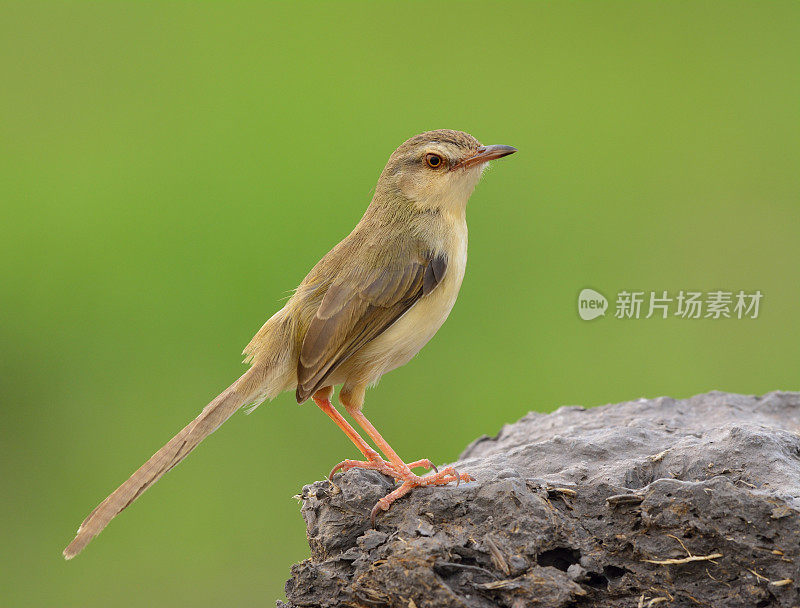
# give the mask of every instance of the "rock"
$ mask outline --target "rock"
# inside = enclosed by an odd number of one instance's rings
[[[392,489],[393,481],[375,472],[355,470],[310,485],[303,488],[303,509],[312,557],[294,566],[286,588],[288,608],[350,606],[354,607],[465,608],[694,606],[734,607],[800,607],[800,393],[775,392],[759,397],[714,392],[684,400],[657,398],[591,408],[563,407],[548,415],[532,413],[503,428],[496,437],[481,437],[468,446],[455,466],[478,479],[473,484],[417,489],[376,519],[376,531],[370,528],[369,513],[376,501]]]

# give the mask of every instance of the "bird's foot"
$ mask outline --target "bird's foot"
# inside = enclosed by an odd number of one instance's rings
[[[397,480],[404,482],[399,487],[378,501],[371,511],[370,517],[371,525],[375,527],[375,518],[378,513],[382,511],[387,511],[395,501],[409,493],[413,488],[434,485],[443,485],[454,482],[458,485],[462,481],[467,482],[476,481],[471,475],[464,473],[458,473],[454,467],[448,466],[440,471],[437,470],[424,476],[418,476],[410,472]],[[412,467],[418,463],[411,463],[408,467]]]
[[[345,460],[337,464],[328,476],[330,480],[336,472],[340,471],[345,472],[353,468],[358,468],[377,471],[395,479],[397,481],[403,481],[409,476],[418,477],[410,471],[414,468],[419,468],[432,469],[438,473],[438,469],[430,460],[426,459],[419,460],[408,464],[403,468],[399,467],[393,463],[382,459],[377,452],[372,451],[367,454],[368,461]]]
[[[382,511],[387,511],[394,502],[407,494],[414,488],[435,485],[443,485],[455,482],[457,486],[462,481],[467,482],[476,481],[470,474],[459,473],[452,465],[440,470],[428,459],[423,459],[399,466],[392,462],[382,459],[376,451],[371,451],[366,454],[368,460],[364,461],[350,460],[345,460],[337,464],[330,473],[329,478],[330,480],[337,471],[345,472],[350,469],[357,468],[377,471],[392,478],[401,483],[396,489],[378,501],[371,511],[370,520],[374,528],[376,514]],[[423,476],[418,476],[410,470],[414,468],[423,468],[435,471]]]

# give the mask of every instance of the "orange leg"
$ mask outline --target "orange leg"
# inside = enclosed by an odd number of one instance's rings
[[[356,446],[363,455],[372,462],[374,459],[381,460],[379,454],[369,446],[363,438],[359,434],[335,408],[331,403],[330,398],[332,391],[329,387],[318,391],[312,397],[317,406],[330,417]]]
[[[366,461],[346,460],[336,465],[331,472],[330,477],[339,470],[346,471],[352,468],[359,468],[378,471],[402,483],[399,487],[378,501],[371,511],[370,520],[374,527],[375,517],[379,512],[388,510],[395,501],[410,492],[413,488],[434,485],[443,485],[454,482],[458,485],[461,481],[475,481],[469,474],[459,474],[452,466],[439,471],[428,458],[407,464],[402,460],[363,414],[360,409],[363,398],[363,391],[356,400],[349,394],[340,394],[340,399],[353,417],[389,460],[382,459],[336,409],[331,403],[332,387],[325,387],[313,395],[313,400],[342,430],[352,441],[367,460]],[[410,470],[418,467],[432,469],[436,472],[420,477]]]
[[[392,477],[398,478],[395,469],[382,459],[378,453],[374,450],[370,446],[336,409],[329,400],[333,390],[329,387],[317,391],[312,398],[319,408],[328,415],[356,446],[368,461],[366,462],[360,461],[346,460],[335,466],[329,475],[329,480],[337,470],[341,469],[345,471],[355,467],[375,470]]]
[[[371,511],[371,521],[373,525],[378,512],[388,510],[393,502],[410,492],[413,488],[431,485],[442,485],[453,482],[457,484],[461,481],[469,482],[475,480],[468,474],[459,474],[452,466],[421,477],[412,472],[411,468],[415,466],[426,466],[426,468],[435,468],[428,459],[408,464],[404,463],[396,453],[358,408],[348,408],[349,413],[364,430],[384,454],[390,462],[384,464],[391,466],[395,471],[390,475],[402,482],[401,486],[380,500]]]
[[[405,464],[372,424],[367,419],[360,410],[353,409],[349,412],[356,422],[359,424],[392,464],[396,466],[400,472],[406,475],[412,474],[409,465]]]

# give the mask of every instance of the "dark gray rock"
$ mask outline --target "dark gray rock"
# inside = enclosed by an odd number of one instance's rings
[[[634,608],[638,606],[800,607],[800,393],[775,392],[759,397],[714,392],[684,400],[658,398],[592,408],[563,407],[549,415],[530,413],[514,424],[504,426],[496,437],[481,437],[468,446],[456,466],[478,479],[473,483],[415,490],[376,519],[376,530],[370,529],[369,512],[377,500],[391,490],[394,483],[377,472],[354,471],[303,488],[303,510],[312,557],[294,566],[286,588],[288,608],[349,606],[414,608],[569,607],[593,606]]]

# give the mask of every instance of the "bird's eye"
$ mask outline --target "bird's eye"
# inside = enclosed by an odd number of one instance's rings
[[[425,160],[428,166],[434,169],[439,168],[442,164],[442,158],[436,154],[430,153],[425,155]]]

